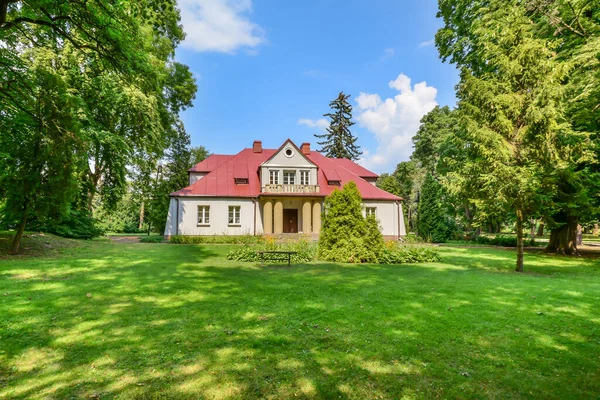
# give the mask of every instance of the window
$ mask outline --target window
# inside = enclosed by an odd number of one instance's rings
[[[295,171],[284,171],[283,176],[283,184],[286,185],[291,185],[295,184]]]
[[[328,185],[333,186],[340,186],[341,184],[339,180],[328,180]]]
[[[371,215],[376,216],[376,207],[366,207],[365,212],[367,217]]]
[[[235,183],[238,184],[248,184],[248,178],[235,178]]]
[[[239,206],[229,206],[229,225],[239,225],[241,224],[240,219],[241,207]]]
[[[271,170],[270,173],[270,184],[279,184],[279,171],[277,170]]]
[[[288,157],[292,157],[293,155],[293,150],[290,148],[286,148],[284,152],[284,154]]]
[[[210,221],[210,206],[202,205],[198,207],[198,225],[209,225]]]
[[[309,185],[309,181],[310,171],[300,171],[300,184],[303,185]]]

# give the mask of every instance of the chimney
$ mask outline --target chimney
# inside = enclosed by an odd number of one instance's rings
[[[310,143],[306,142],[304,143],[302,143],[301,148],[302,153],[305,154],[311,154]]]
[[[253,143],[253,152],[256,153],[262,153],[262,141],[256,140]]]

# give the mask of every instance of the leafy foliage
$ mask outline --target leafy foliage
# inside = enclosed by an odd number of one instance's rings
[[[330,119],[330,124],[327,129],[327,133],[320,135],[314,135],[319,139],[323,139],[318,144],[323,147],[318,152],[323,152],[327,157],[340,158],[345,158],[351,160],[356,161],[362,153],[359,147],[356,143],[357,138],[351,134],[350,128],[356,123],[352,119],[352,107],[348,101],[350,95],[346,95],[341,91],[337,98],[329,104],[333,111],[323,115]]]
[[[374,230],[377,222],[372,220],[368,224],[362,214],[362,199],[355,183],[351,181],[345,185],[342,190],[335,190],[325,199],[323,221],[319,239],[318,255],[320,259],[328,261],[357,263],[366,262],[376,262],[383,242],[383,238],[375,234]]]
[[[428,242],[439,243],[446,242],[451,236],[453,231],[451,223],[445,212],[444,199],[444,190],[441,184],[437,182],[433,176],[428,174],[422,188],[418,211],[418,235]]]
[[[296,263],[301,263],[314,261],[317,253],[317,247],[316,243],[305,240],[280,242],[273,240],[265,240],[260,245],[246,246],[232,250],[227,255],[227,259],[231,260],[249,262],[253,262],[264,261],[257,252],[262,251],[285,251],[296,252],[291,257],[291,262]],[[275,263],[282,261],[272,260],[265,259],[264,262]]]
[[[386,247],[383,251],[379,259],[379,263],[384,264],[395,264],[418,263],[441,262],[442,260],[438,253],[431,249],[426,247],[406,246],[400,246],[391,248]]]
[[[436,43],[443,59],[449,59],[461,68],[461,80],[457,86],[458,110],[461,127],[446,143],[445,159],[446,181],[452,182],[458,192],[466,193],[479,210],[513,214],[519,241],[517,256],[517,271],[523,271],[523,256],[522,241],[525,221],[541,213],[555,189],[553,174],[567,166],[590,158],[587,133],[573,131],[562,102],[566,93],[564,83],[572,68],[555,57],[558,44],[539,34],[533,15],[523,2],[495,0],[475,3],[462,0],[441,0],[439,9],[445,25],[436,36]]]
[[[140,237],[140,243],[162,243],[166,240],[165,239],[162,235],[146,235]]]
[[[127,171],[133,165],[158,159],[174,134],[179,112],[190,105],[197,88],[188,67],[173,61],[175,47],[184,37],[174,0],[145,0],[133,2],[109,2],[102,0],[79,2],[54,2],[35,0],[24,2],[2,0],[0,4],[0,83],[0,130],[7,133],[0,140],[0,197],[4,203],[2,219],[19,226],[13,244],[13,251],[17,251],[28,219],[32,217],[59,222],[68,209],[92,210],[96,193],[100,193],[107,209],[113,208],[125,192]]]
[[[253,245],[264,243],[266,239],[261,236],[248,235],[230,236],[223,235],[203,236],[193,236],[177,235],[170,238],[169,242],[176,244],[230,244]]]
[[[64,217],[57,221],[55,220],[50,220],[45,222],[39,222],[35,221],[32,225],[33,229],[57,235],[63,237],[77,239],[91,239],[102,235],[105,232],[97,226],[96,222],[88,212],[84,210],[80,211],[76,210],[70,210]]]
[[[517,237],[513,236],[503,236],[501,235],[493,237],[484,236],[480,235],[472,236],[468,241],[478,244],[487,245],[506,247],[517,247],[518,243]],[[535,238],[531,238],[524,241],[524,245],[531,246],[535,245]]]

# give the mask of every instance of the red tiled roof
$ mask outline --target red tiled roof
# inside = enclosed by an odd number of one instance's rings
[[[171,196],[233,197],[256,197],[262,194],[259,173],[259,167],[276,153],[279,149],[265,149],[260,153],[255,153],[252,148],[247,148],[235,155],[212,155],[189,170],[191,172],[209,172],[206,176],[187,187],[171,194]],[[318,183],[320,187],[320,193],[310,195],[326,196],[336,189],[341,187],[337,185],[328,185],[328,180],[333,181],[339,180],[342,187],[346,182],[354,181],[363,198],[369,200],[402,200],[401,198],[378,188],[362,178],[376,178],[378,175],[349,160],[328,158],[317,152],[313,151],[303,156],[318,167]],[[234,178],[248,178],[248,184],[236,184]],[[299,193],[290,195],[304,197],[308,195]]]
[[[350,160],[347,159],[335,158],[336,164],[340,165],[344,168],[357,175],[363,178],[374,178],[376,179],[380,176],[370,171],[358,164]]]
[[[212,154],[204,160],[194,166],[187,171],[190,172],[210,172],[214,170],[219,166],[233,157],[235,155],[228,155]]]

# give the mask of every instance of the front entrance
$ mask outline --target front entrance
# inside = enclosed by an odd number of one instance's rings
[[[283,233],[298,233],[298,209],[283,209]]]

